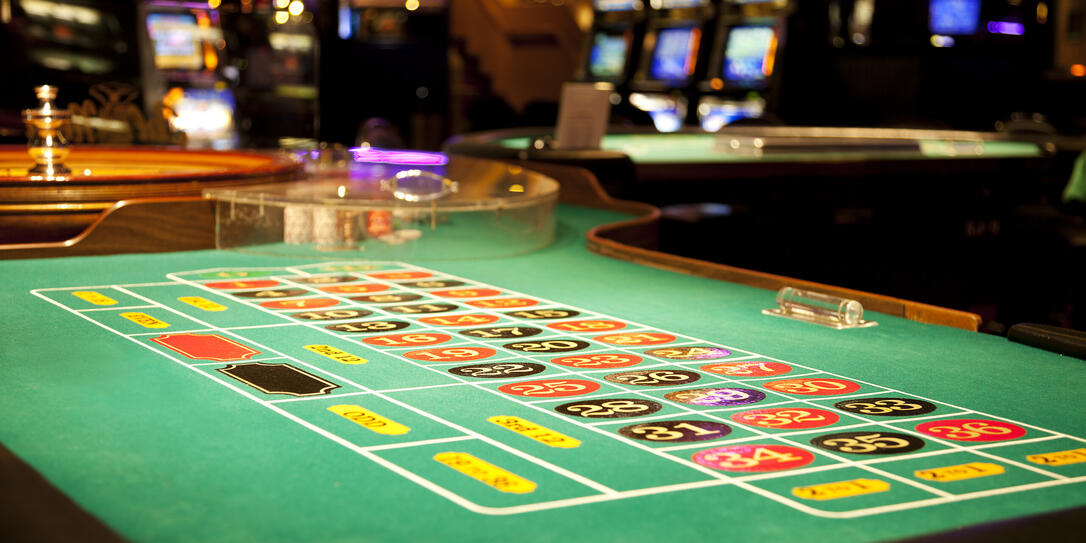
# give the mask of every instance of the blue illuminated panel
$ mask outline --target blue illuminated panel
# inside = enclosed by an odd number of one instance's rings
[[[651,62],[650,77],[655,80],[673,82],[685,82],[693,74],[699,42],[700,33],[698,29],[690,27],[668,28],[660,30],[657,35],[657,39]]]
[[[598,11],[631,11],[641,9],[642,4],[641,0],[594,0],[593,5],[594,9]]]
[[[173,107],[175,115],[170,122],[172,127],[185,133],[187,138],[187,145],[192,148],[230,149],[237,147],[237,136],[233,122],[235,117],[236,103],[233,92],[228,89],[207,89],[185,88],[181,98]]]
[[[204,68],[203,59],[200,53],[197,24],[195,16],[190,14],[151,13],[146,17],[147,30],[153,46],[153,52],[155,67],[161,69],[182,69],[196,70]]]
[[[610,34],[603,32],[598,32],[595,36],[590,54],[588,70],[591,76],[597,78],[613,78],[621,76],[624,71],[629,47],[629,43],[624,34]]]
[[[980,16],[980,0],[930,0],[929,7],[929,29],[931,33],[943,35],[972,35],[978,31]]]
[[[754,86],[764,81],[768,76],[770,58],[770,48],[776,33],[773,28],[768,26],[739,26],[731,29],[728,35],[723,70],[723,78],[727,81],[741,86],[748,87]]]

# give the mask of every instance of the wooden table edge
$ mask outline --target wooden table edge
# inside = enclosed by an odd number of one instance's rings
[[[655,225],[661,211],[648,204],[614,199],[605,192],[591,173],[581,168],[541,163],[525,163],[529,168],[562,181],[561,202],[630,214],[635,218],[593,227],[586,235],[587,250],[600,255],[676,272],[771,290],[787,286],[808,289],[858,300],[869,310],[920,322],[977,331],[981,322],[979,315],[967,312],[866,292],[674,255],[616,240],[622,237],[634,237],[650,246],[655,242]],[[0,259],[42,258],[123,253],[143,253],[209,249],[214,248],[214,216],[211,202],[199,196],[121,200],[107,209],[84,232],[70,239],[56,242],[0,245]],[[141,236],[126,235],[137,231]]]
[[[862,303],[865,309],[924,323],[946,326],[977,332],[983,319],[978,314],[873,293],[721,264],[675,255],[617,240],[614,238],[638,238],[651,248],[654,227],[660,216],[660,210],[649,204],[614,199],[604,191],[595,177],[585,169],[548,163],[526,162],[525,166],[563,181],[561,199],[565,203],[633,214],[635,218],[594,227],[586,235],[588,250],[600,255],[685,274],[730,282],[774,291],[786,286],[816,291],[857,300]]]

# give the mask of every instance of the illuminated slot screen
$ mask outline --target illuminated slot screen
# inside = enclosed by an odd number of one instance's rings
[[[623,75],[629,50],[630,40],[628,33],[620,34],[612,34],[598,31],[594,37],[593,44],[590,54],[588,70],[591,76],[595,78],[612,79]]]
[[[658,31],[649,71],[651,79],[673,83],[684,83],[693,75],[700,39],[700,30],[693,27],[675,27],[662,29]]]
[[[632,11],[640,8],[641,2],[640,0],[593,0],[593,6],[596,11]]]
[[[188,14],[177,14],[155,13],[147,15],[147,25],[148,33],[153,45],[155,67],[164,70],[175,69],[198,70],[203,68],[204,64],[201,54],[198,28],[195,16]]]
[[[764,82],[772,72],[775,52],[776,33],[774,28],[769,26],[738,26],[732,28],[728,34],[723,69],[723,77],[726,81],[742,87],[754,87]]]
[[[173,106],[175,116],[170,122],[173,129],[185,132],[190,147],[199,148],[229,149],[236,146],[237,138],[234,126],[236,103],[232,91],[228,89],[199,89],[189,88],[183,90],[182,96]]]
[[[932,34],[949,35],[972,35],[977,32],[980,18],[980,0],[930,0],[929,7],[929,30]]]
[[[708,5],[709,0],[659,0],[659,5],[653,5],[659,9],[675,9],[695,7],[702,7]]]

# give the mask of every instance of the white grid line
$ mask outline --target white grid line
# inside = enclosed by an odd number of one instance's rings
[[[566,332],[565,335],[536,321],[561,322],[567,319],[525,319],[509,315],[496,309],[467,306],[454,311],[424,314],[389,313],[386,306],[367,305],[366,308],[374,310],[374,314],[366,317],[384,317],[407,320],[416,327],[462,339],[462,336],[456,335],[462,328],[501,327],[501,321],[527,321],[528,325],[545,330],[539,335],[539,342],[550,339],[578,339],[595,341],[595,336],[650,331],[666,333],[676,337],[676,341],[667,343],[667,347],[694,344],[721,346],[733,352],[734,355],[717,361],[672,360],[648,365],[637,365],[637,369],[617,368],[576,372],[569,370],[546,374],[546,379],[575,375],[620,388],[621,384],[604,381],[592,374],[614,373],[616,371],[635,371],[649,368],[689,364],[726,363],[755,357],[787,364],[793,367],[793,372],[785,378],[798,378],[805,375],[821,374],[832,378],[844,378],[868,387],[874,387],[881,390],[853,395],[832,396],[836,400],[852,397],[862,397],[871,395],[902,394],[917,399],[931,400],[963,413],[944,413],[928,417],[910,418],[909,421],[940,418],[969,413],[1022,425],[1049,435],[1032,439],[967,446],[925,435],[924,438],[948,447],[938,451],[908,454],[894,457],[854,461],[805,444],[797,444],[839,463],[810,468],[737,477],[728,476],[721,473],[667,454],[671,450],[692,449],[705,445],[652,448],[620,437],[599,427],[606,424],[628,423],[630,420],[587,423],[570,418],[563,418],[548,410],[540,404],[575,399],[587,399],[589,395],[563,398],[562,400],[547,400],[533,403],[506,395],[485,385],[517,381],[524,377],[512,377],[507,379],[487,379],[486,382],[463,380],[461,377],[443,372],[441,367],[464,362],[489,363],[500,361],[494,359],[442,363],[441,364],[422,364],[404,357],[397,357],[415,366],[439,373],[460,382],[375,391],[321,368],[278,353],[249,339],[232,332],[255,328],[301,325],[336,337],[345,342],[353,343],[366,348],[374,347],[355,338],[339,335],[320,326],[328,321],[298,323],[291,320],[288,323],[261,326],[221,328],[200,321],[190,315],[155,302],[117,285],[34,289],[33,294],[100,326],[190,368],[329,438],[357,451],[375,462],[473,511],[486,514],[510,514],[622,498],[717,485],[732,484],[814,515],[840,519],[924,506],[967,498],[1002,494],[1020,489],[1040,488],[1086,480],[1086,477],[1070,478],[978,450],[1064,438],[1085,443],[1084,439],[922,397],[804,365],[761,355],[718,343],[707,342],[566,304],[562,304],[449,274],[401,263],[379,263],[378,265],[402,267],[404,271],[423,271],[440,276],[439,279],[447,278],[466,282],[463,286],[436,288],[431,290],[494,288],[503,292],[496,296],[460,300],[459,298],[440,298],[442,302],[461,305],[477,299],[520,297],[538,300],[541,303],[525,308],[501,308],[501,309],[531,310],[532,309],[546,309],[550,306],[582,312],[571,320],[617,320],[629,324],[619,331]],[[619,492],[589,480],[579,480],[580,477],[557,466],[549,466],[540,460],[542,466],[602,492],[598,495],[551,501],[524,506],[493,508],[476,505],[414,473],[396,465],[372,453],[378,450],[431,442],[459,441],[459,440],[478,439],[526,459],[531,456],[385,395],[394,392],[468,385],[589,430],[614,438],[644,451],[679,462],[713,478],[705,481]],[[360,448],[320,428],[276,407],[273,404],[308,398],[264,400],[194,367],[208,364],[190,364],[137,340],[131,336],[153,335],[154,333],[124,334],[82,314],[85,311],[162,308],[209,327],[208,331],[221,331],[281,355],[285,358],[361,389],[361,392],[344,393],[331,396],[374,395],[413,411],[466,434],[460,437]],[[790,498],[746,484],[745,482],[827,470],[855,467],[873,472],[940,496],[935,498],[843,512],[822,512]],[[871,467],[868,465],[956,452],[970,452],[1030,470],[1053,480],[955,496],[938,489]],[[44,292],[71,290],[108,289],[115,290],[151,303],[150,306],[112,307],[78,310],[67,306],[42,294]],[[206,274],[217,270],[232,271],[239,268],[217,268],[166,275],[174,281],[124,285],[133,288],[137,287],[171,286],[183,283],[242,304],[290,320],[285,310],[277,311],[259,306],[257,299],[230,297],[228,292],[209,289],[202,284],[181,277],[181,275]],[[752,408],[753,404],[700,411],[647,394],[648,391],[620,390],[619,392],[608,393],[601,396],[632,395],[644,396],[656,402],[666,404],[682,411],[678,414],[661,415],[634,419],[640,421],[684,415],[702,416],[723,422],[735,423],[729,419],[718,417],[714,413]],[[412,319],[419,317],[479,313],[493,315],[501,320],[485,326],[432,327]],[[393,281],[373,278],[364,274],[378,271],[340,272],[339,271],[320,272],[321,273],[349,275],[360,281],[381,282],[401,291],[423,295],[424,297],[436,298],[428,290],[414,289]],[[258,278],[277,280],[306,290],[307,294],[316,294],[322,297],[336,298],[340,302],[353,306],[361,305],[338,294],[316,290],[319,286],[329,286],[292,283],[289,279],[273,273]],[[766,433],[754,427],[741,426],[761,436],[725,440],[726,443],[787,437],[804,433],[819,433],[826,429],[815,429],[795,432]],[[868,420],[854,415],[853,417],[863,422],[844,426],[833,426],[833,430],[869,426],[885,427],[897,431],[916,433],[906,428],[900,428],[891,424],[900,420]],[[717,376],[719,383],[704,383],[694,388],[720,387],[719,386],[750,386],[752,381],[764,381],[779,378],[777,375],[769,378],[743,378],[742,380],[727,379],[727,376]],[[589,351],[576,351],[576,355],[618,351],[642,357],[645,363],[651,360],[642,353],[620,345],[604,344],[602,349],[591,343]],[[486,346],[497,350],[510,340],[516,341],[514,338],[503,338],[495,341],[483,341],[473,337],[474,340],[463,340],[452,345],[441,344],[441,349],[458,345]],[[814,401],[829,399],[821,396],[813,398],[794,398],[774,390],[789,400],[770,404],[759,404],[756,409],[766,408],[768,405],[808,404],[817,408],[825,408]],[[315,264],[284,268],[244,268],[245,270],[287,271],[294,275],[312,275],[306,268],[334,266],[335,264]],[[499,360],[528,360],[534,363],[549,362],[518,352]],[[376,351],[392,357],[397,353],[414,347],[386,349]],[[794,373],[795,367],[809,370],[809,373]],[[419,304],[427,303],[424,299],[417,302]],[[691,383],[676,388],[687,388]],[[548,356],[567,353],[549,353]],[[655,386],[652,390],[664,390]],[[655,345],[643,346],[655,348]],[[749,354],[733,356],[740,353]]]
[[[389,397],[382,393],[343,377],[308,363],[286,355],[253,340],[228,331],[223,332],[245,341],[250,344],[276,354],[293,362],[329,376],[358,389],[371,392],[377,397],[423,416],[514,455],[601,492],[608,494],[614,493],[614,490],[551,463],[535,457],[508,445],[483,435],[399,400]],[[154,301],[120,287],[115,287],[119,290],[151,303]],[[183,313],[167,306],[161,306],[165,310],[184,315]],[[189,318],[206,326],[210,325],[190,316]],[[260,402],[267,407],[273,407],[266,402]]]

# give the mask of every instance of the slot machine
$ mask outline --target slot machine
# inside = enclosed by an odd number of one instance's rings
[[[149,111],[163,114],[173,130],[185,133],[186,147],[195,148],[229,149],[237,146],[238,137],[235,119],[237,106],[233,86],[228,76],[237,74],[226,62],[226,47],[217,2],[194,2],[155,0],[140,4],[137,15],[143,29],[138,31],[144,107]]]
[[[646,29],[637,70],[631,83],[630,104],[650,114],[656,128],[662,132],[676,132],[691,119],[689,107],[696,88],[695,83],[704,71],[703,67],[706,55],[705,43],[711,43],[716,7],[708,0],[653,0],[650,4],[651,9],[646,18]]]
[[[698,121],[704,131],[713,132],[739,119],[763,117],[768,103],[772,106],[779,92],[778,64],[787,33],[788,17],[791,11],[789,2],[782,0],[761,1],[743,0],[728,0],[722,7],[716,22],[716,33],[703,80],[698,83],[699,97],[697,109]]]
[[[631,76],[635,68],[640,51],[638,47],[644,38],[645,5],[641,0],[593,0],[593,23],[589,31],[576,77],[578,81],[606,82],[613,83],[620,94],[625,94]]]
[[[611,97],[612,108],[611,119],[612,123],[641,125],[651,123],[646,114],[629,103],[630,83],[641,52],[640,46],[644,38],[646,5],[642,0],[593,0],[593,20],[586,37],[575,79],[582,82],[601,82],[613,84],[615,90]]]

